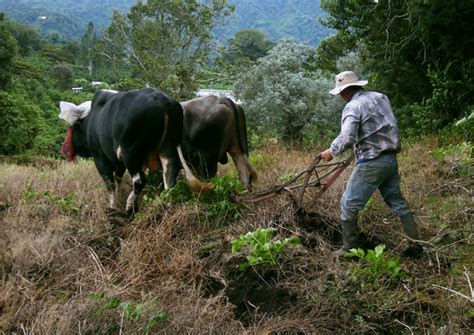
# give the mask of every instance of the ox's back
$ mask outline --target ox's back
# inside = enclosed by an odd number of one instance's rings
[[[148,88],[126,92],[117,92],[105,90],[98,91],[94,96],[87,126],[87,144],[98,155],[104,155],[111,160],[117,159],[117,151],[118,147],[127,152],[133,152],[138,160],[144,161],[147,151],[157,148],[165,136],[175,147],[179,142],[181,135],[182,113],[179,104],[172,100],[168,96],[156,89]],[[166,133],[165,128],[170,127],[174,130]]]

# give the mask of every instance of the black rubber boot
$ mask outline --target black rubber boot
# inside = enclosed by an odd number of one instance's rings
[[[404,231],[407,236],[414,240],[419,240],[417,225],[411,213],[399,217],[400,218],[402,225]],[[402,251],[402,256],[407,257],[412,257],[417,258],[421,257],[423,251],[423,247],[418,243],[412,241],[408,241],[408,246]]]
[[[359,228],[357,224],[357,220],[356,219],[352,220],[341,220],[342,229],[343,247],[338,250],[334,252],[334,256],[338,257],[343,256],[351,249],[357,247],[359,239],[360,233]]]

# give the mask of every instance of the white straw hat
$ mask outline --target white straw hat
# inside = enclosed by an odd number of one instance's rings
[[[368,80],[359,80],[359,79],[356,74],[352,71],[344,71],[346,72],[339,73],[335,78],[336,85],[335,88],[328,92],[332,95],[337,95],[343,91],[346,88],[350,86],[364,86],[368,84]]]

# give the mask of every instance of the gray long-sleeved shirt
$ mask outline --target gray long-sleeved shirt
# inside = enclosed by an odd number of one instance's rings
[[[397,126],[397,121],[392,109],[388,98],[384,95],[380,93],[361,90],[355,93],[352,98],[346,105],[343,111],[341,121],[341,130],[339,135],[332,143],[329,149],[332,155],[336,156],[340,154],[351,146],[353,146],[356,157],[359,162],[376,158],[384,151],[400,152],[400,139]]]

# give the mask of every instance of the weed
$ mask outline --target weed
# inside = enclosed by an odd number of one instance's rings
[[[403,272],[400,262],[399,257],[392,258],[387,256],[386,252],[384,250],[386,246],[382,244],[375,247],[375,250],[367,250],[367,252],[359,248],[350,250],[346,255],[348,257],[355,257],[360,259],[367,263],[367,266],[360,266],[356,264],[349,268],[349,274],[353,280],[373,284],[377,284],[381,281],[385,280],[389,282],[407,278],[407,274]]]
[[[274,164],[275,160],[274,156],[268,153],[251,153],[249,157],[250,162],[257,170],[261,168],[264,168],[271,164]]]
[[[74,194],[70,193],[65,197],[61,197],[54,193],[50,191],[38,192],[33,190],[31,183],[27,185],[27,190],[23,194],[23,199],[27,201],[33,201],[37,199],[45,198],[54,204],[58,205],[60,209],[66,212],[71,213],[78,213],[79,209],[76,204],[76,200]]]
[[[168,318],[168,313],[165,311],[161,310],[157,312],[147,321],[147,322],[144,327],[144,331],[147,333],[149,333],[152,327],[164,321]]]
[[[277,265],[277,259],[284,250],[287,245],[295,245],[300,244],[300,240],[296,237],[287,238],[283,240],[271,241],[275,228],[259,228],[254,231],[240,236],[239,239],[232,240],[232,254],[236,254],[245,246],[249,247],[248,255],[246,256],[247,262],[240,265],[240,270],[243,271],[250,266],[255,266],[261,264]]]
[[[152,313],[151,317],[147,318],[145,314],[145,309],[153,308],[156,303],[156,299],[151,299],[150,301],[143,303],[138,303],[131,301],[120,302],[120,299],[116,296],[107,297],[104,293],[93,293],[90,298],[101,304],[101,308],[109,310],[113,310],[118,309],[122,318],[134,322],[138,324],[145,333],[149,333],[153,326],[154,326],[161,322],[165,321],[168,317],[168,313],[163,310],[159,310]]]
[[[456,144],[452,144],[432,150],[428,153],[434,158],[448,162],[452,165],[451,171],[455,173],[455,175],[464,176],[472,174],[472,159],[474,152],[474,145],[468,142],[464,142]]]
[[[215,220],[220,221],[225,218],[229,218],[236,220],[240,218],[243,211],[243,207],[231,201],[230,194],[233,192],[239,192],[243,191],[243,187],[239,179],[234,175],[225,175],[215,177],[210,180],[214,186],[211,192],[205,193],[198,193],[191,191],[185,181],[179,180],[175,186],[164,191],[158,198],[165,203],[180,203],[195,202],[206,214],[206,218]]]
[[[103,293],[92,293],[91,295],[91,299],[95,301],[100,302],[102,308],[105,309],[114,309],[118,307],[120,303],[120,300],[115,296],[108,297]]]

